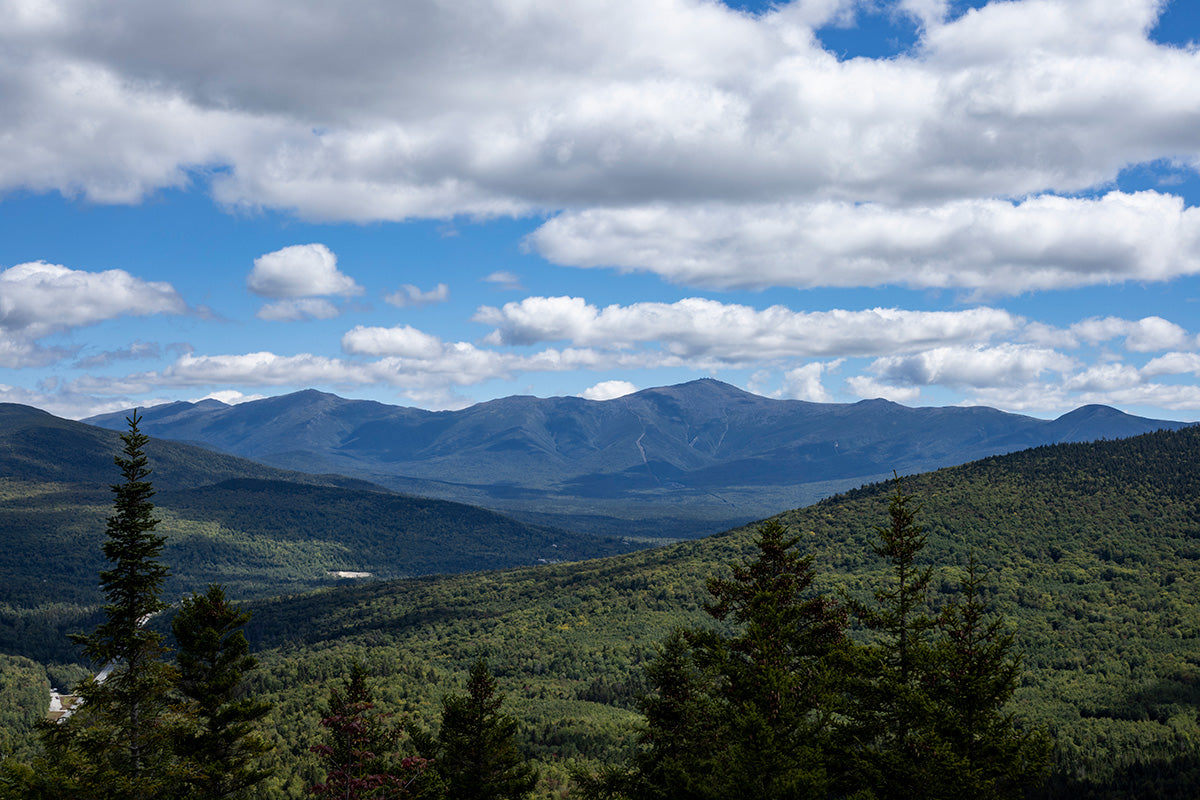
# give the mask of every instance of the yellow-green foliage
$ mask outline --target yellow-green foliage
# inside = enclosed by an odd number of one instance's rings
[[[48,710],[50,683],[43,667],[26,658],[13,656],[0,655],[0,759],[12,756],[25,759],[33,752],[36,739],[35,724],[45,718]]]

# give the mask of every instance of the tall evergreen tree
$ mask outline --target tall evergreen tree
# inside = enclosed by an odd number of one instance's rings
[[[720,768],[724,746],[723,711],[715,694],[715,681],[721,679],[711,670],[706,670],[697,665],[687,630],[675,629],[659,648],[656,658],[646,668],[646,678],[655,691],[642,697],[639,704],[645,720],[639,739],[640,750],[634,756],[632,774],[610,773],[606,786],[602,781],[598,786],[611,794],[621,791],[644,800],[701,800],[712,795],[710,776]]]
[[[945,633],[936,650],[937,668],[932,688],[938,737],[946,742],[956,767],[946,774],[945,797],[970,797],[976,800],[1008,800],[1023,797],[1024,789],[1043,778],[1049,766],[1050,743],[1044,731],[1022,726],[1005,707],[1017,687],[1021,671],[1021,657],[1016,648],[1015,637],[999,616],[989,616],[981,594],[983,582],[976,557],[972,552],[960,586],[960,598],[946,609],[939,624]]]
[[[442,714],[433,759],[435,768],[445,783],[448,797],[458,800],[519,800],[530,795],[537,782],[537,773],[518,749],[514,740],[518,721],[500,710],[505,697],[497,692],[496,681],[483,658],[472,666],[466,695],[446,695],[442,701]]]
[[[927,537],[918,521],[920,507],[914,496],[903,491],[898,478],[888,507],[890,525],[876,528],[879,539],[875,549],[891,566],[891,582],[875,591],[876,607],[857,609],[866,626],[878,632],[879,638],[872,645],[857,648],[858,664],[854,701],[844,733],[861,746],[848,750],[856,783],[881,800],[909,800],[913,797],[948,800],[964,797],[995,799],[1017,797],[1044,772],[1049,754],[1043,732],[1024,729],[1004,710],[1021,674],[1014,638],[1000,618],[989,618],[983,601],[977,563],[972,554],[958,600],[936,615],[931,610],[932,567],[918,564]]]
[[[127,419],[129,431],[122,435],[123,451],[114,458],[124,481],[111,487],[115,496],[103,551],[111,566],[100,573],[101,587],[107,598],[103,620],[91,634],[72,636],[90,660],[103,669],[97,677],[83,682],[76,690],[83,703],[65,724],[49,729],[45,743],[53,761],[69,766],[70,797],[159,798],[178,779],[171,741],[180,720],[171,708],[169,695],[176,673],[166,659],[167,652],[162,635],[145,626],[148,619],[166,607],[159,596],[168,571],[159,559],[165,539],[155,532],[149,465],[144,450],[148,438],[138,430],[137,412]]]
[[[717,620],[732,624],[732,634],[699,629],[684,634],[690,652],[685,652],[678,641],[669,640],[649,673],[655,692],[643,702],[647,715],[633,790],[648,798],[678,797],[715,798],[753,797],[765,800],[824,797],[830,789],[831,731],[843,705],[841,683],[848,646],[846,617],[836,602],[813,591],[812,558],[795,552],[799,538],[788,534],[779,520],[769,520],[758,527],[757,558],[749,563],[732,565],[732,577],[708,582],[713,601],[705,608]]]
[[[249,647],[242,629],[251,616],[229,602],[221,586],[211,585],[205,594],[196,593],[184,600],[171,625],[178,647],[176,658],[179,674],[177,689],[192,716],[192,725],[179,733],[176,749],[187,777],[182,797],[201,799],[248,796],[251,789],[270,773],[256,766],[258,758],[271,748],[255,730],[255,723],[270,711],[270,704],[248,696],[245,687],[245,675],[257,667],[257,660],[249,655]]]
[[[887,644],[884,650],[887,664],[899,685],[907,687],[914,685],[927,653],[928,634],[936,625],[936,619],[928,613],[930,584],[933,572],[931,566],[918,566],[917,557],[927,544],[927,537],[922,527],[917,521],[921,508],[914,495],[905,493],[897,478],[895,490],[889,502],[890,525],[875,527],[880,542],[874,546],[875,553],[889,561],[893,575],[892,585],[876,589],[877,610],[868,617],[871,627],[885,633]],[[905,728],[905,719],[894,720],[899,731]]]
[[[739,632],[726,638],[707,632],[693,636],[701,666],[710,666],[721,673],[725,716],[730,725],[730,750],[716,782],[728,786],[727,798],[745,792],[761,798],[823,797],[828,787],[827,755],[830,727],[841,707],[839,666],[846,644],[847,617],[833,599],[812,591],[814,557],[797,553],[798,536],[790,535],[777,518],[758,526],[758,557],[746,565],[733,565],[731,579],[710,579],[708,588],[715,600],[705,608],[716,620],[734,622]]]
[[[914,495],[904,492],[898,477],[888,507],[889,525],[875,527],[878,541],[873,550],[887,561],[891,572],[890,580],[874,592],[875,606],[858,606],[855,610],[865,625],[880,635],[873,646],[858,648],[858,682],[853,692],[854,704],[846,730],[850,739],[862,745],[851,752],[854,778],[883,800],[930,796],[947,767],[948,756],[933,731],[934,708],[929,691],[934,665],[932,637],[938,622],[930,610],[931,566],[921,566],[917,560],[928,539],[918,521],[920,506]]]

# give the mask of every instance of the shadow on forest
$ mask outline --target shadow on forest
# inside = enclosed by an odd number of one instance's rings
[[[1161,676],[1154,683],[1127,694],[1120,703],[1097,711],[1089,716],[1135,721],[1153,721],[1165,724],[1172,716],[1188,710],[1200,708],[1200,675],[1195,672],[1177,672],[1171,675]]]
[[[1141,800],[1176,800],[1183,798],[1200,796],[1200,754],[1194,753],[1170,756],[1164,753],[1153,755],[1144,752],[1145,759],[1123,767],[1106,770],[1107,775],[1084,777],[1057,772],[1041,787],[1027,794],[1027,800],[1060,800],[1065,797],[1074,800],[1127,800],[1132,797]]]
[[[1049,800],[1053,798],[1070,798],[1074,800],[1173,800],[1186,797],[1200,797],[1200,747],[1182,730],[1172,740],[1155,743],[1110,764],[1071,765],[1060,761],[1045,785],[1027,795],[1028,800]],[[1162,724],[1179,715],[1195,715],[1200,705],[1200,675],[1190,670],[1162,677],[1154,683],[1127,694],[1121,702],[1090,716],[1133,721],[1153,721]]]

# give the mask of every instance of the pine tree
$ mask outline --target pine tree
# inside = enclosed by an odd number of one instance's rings
[[[846,644],[846,616],[832,599],[813,592],[812,555],[802,556],[795,550],[800,537],[788,534],[780,521],[774,518],[758,526],[758,558],[749,564],[733,566],[732,579],[710,579],[708,589],[716,600],[705,608],[717,620],[735,622],[740,632],[728,638],[703,633],[693,637],[701,666],[710,665],[722,674],[726,717],[730,721],[731,747],[718,782],[727,784],[730,797],[745,792],[761,798],[823,797],[827,786],[826,752],[831,724],[841,705],[837,665]]]
[[[687,631],[676,628],[660,646],[656,657],[646,668],[646,678],[655,691],[640,698],[639,705],[645,720],[639,739],[640,749],[634,757],[632,775],[612,774],[606,787],[612,795],[622,791],[641,800],[701,800],[712,795],[710,776],[720,768],[725,732],[722,727],[722,710],[714,691],[718,676],[697,666]]]
[[[940,625],[945,634],[936,651],[937,672],[933,688],[937,733],[948,746],[957,766],[947,776],[946,797],[970,797],[976,800],[1000,800],[1023,797],[1024,789],[1043,778],[1048,768],[1050,748],[1045,731],[1024,727],[1004,709],[1016,689],[1021,672],[1021,658],[1015,643],[1015,636],[998,616],[988,616],[981,592],[983,582],[976,557],[972,552],[960,586],[960,598],[943,613]]]
[[[505,697],[496,691],[496,682],[484,659],[479,659],[471,669],[466,696],[450,695],[443,697],[441,723],[437,736],[434,763],[447,788],[448,796],[460,800],[517,800],[529,796],[537,782],[537,773],[517,748],[514,739],[518,721],[500,711]]]
[[[914,495],[904,493],[897,478],[895,491],[889,503],[890,526],[875,528],[880,540],[873,550],[891,564],[894,582],[890,588],[879,588],[875,593],[878,609],[870,618],[871,626],[885,634],[888,643],[884,651],[887,657],[887,664],[899,686],[910,687],[915,684],[923,661],[927,654],[928,634],[936,626],[936,620],[927,613],[932,567],[918,567],[915,560],[927,543],[927,537],[917,519],[921,509]],[[903,731],[904,719],[897,719],[897,729]]]
[[[929,592],[933,568],[918,566],[917,560],[926,543],[926,536],[917,519],[921,509],[914,496],[903,491],[898,477],[888,510],[890,525],[875,528],[879,539],[874,551],[889,562],[892,581],[875,591],[875,607],[860,606],[854,609],[867,627],[881,634],[875,646],[856,648],[858,684],[854,688],[853,722],[845,728],[850,739],[866,746],[852,751],[854,765],[850,773],[883,800],[928,796],[946,765],[947,756],[932,731],[933,705],[928,689],[934,663],[931,636],[938,621],[929,612]]]
[[[734,626],[733,634],[698,629],[683,634],[690,652],[684,652],[678,641],[669,640],[649,673],[655,692],[644,701],[648,722],[641,736],[634,792],[648,798],[682,797],[711,798],[753,797],[762,799],[824,797],[830,788],[831,732],[843,705],[841,681],[848,648],[846,616],[834,601],[813,591],[812,558],[797,554],[798,537],[789,535],[779,520],[770,520],[758,526],[757,559],[732,566],[732,578],[709,581],[713,602],[706,607],[711,617]]]
[[[361,664],[355,663],[342,691],[332,688],[330,694],[330,712],[320,723],[327,731],[327,743],[311,748],[326,763],[326,782],[312,786],[312,793],[319,797],[353,800],[439,797],[441,792],[428,767],[428,760],[419,756],[400,757],[397,751],[402,731],[390,722],[390,715],[377,711],[367,681],[367,672]]]
[[[255,730],[255,723],[269,712],[271,704],[246,696],[245,676],[257,667],[257,660],[249,655],[249,646],[242,630],[251,615],[228,602],[221,586],[211,585],[205,594],[196,593],[184,600],[171,625],[179,649],[176,656],[179,673],[177,690],[186,703],[193,719],[193,726],[181,733],[175,745],[187,775],[184,797],[201,799],[248,796],[248,789],[262,781],[270,773],[255,766],[257,759],[271,748]]]
[[[165,539],[154,532],[158,520],[153,517],[153,489],[144,448],[149,438],[139,432],[137,412],[127,419],[129,431],[122,435],[123,449],[114,459],[125,481],[112,487],[115,496],[103,550],[111,566],[100,573],[101,587],[106,597],[105,618],[92,634],[72,636],[90,660],[104,669],[97,677],[83,682],[76,690],[83,703],[65,724],[49,729],[45,740],[51,761],[65,765],[62,774],[72,787],[70,797],[157,798],[174,785],[178,775],[170,741],[182,721],[171,708],[169,695],[176,673],[168,661],[162,635],[145,626],[148,620],[166,607],[159,596],[168,570],[159,560]]]
[[[890,526],[875,528],[880,540],[874,550],[891,565],[891,583],[875,591],[876,607],[857,611],[867,626],[881,634],[873,645],[857,648],[858,666],[847,738],[864,746],[848,750],[856,784],[881,800],[910,800],[913,796],[937,800],[1016,798],[1042,775],[1048,762],[1048,745],[1044,732],[1022,728],[1004,709],[1018,683],[1021,668],[1014,638],[999,617],[988,618],[983,600],[977,562],[972,553],[958,600],[935,616],[930,609],[931,567],[917,565],[927,537],[917,520],[921,509],[914,496],[903,491],[898,478],[889,505]]]

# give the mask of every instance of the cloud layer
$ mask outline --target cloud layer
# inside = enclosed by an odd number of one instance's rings
[[[103,202],[129,202],[208,173],[219,201],[237,206],[286,209],[312,219],[366,221],[477,215],[558,213],[529,239],[532,248],[556,263],[654,271],[675,282],[724,288],[900,285],[1007,293],[1132,281],[1161,281],[1200,270],[1197,215],[1173,196],[1152,192],[1081,198],[1074,194],[1110,184],[1127,166],[1166,160],[1193,171],[1200,162],[1200,51],[1158,45],[1147,37],[1162,5],[1158,0],[1032,0],[997,2],[946,20],[944,4],[906,2],[896,9],[922,19],[922,37],[915,51],[889,60],[841,59],[821,47],[812,26],[853,17],[856,1],[794,2],[755,17],[700,0],[529,3],[360,0],[336,9],[311,0],[218,0],[201,4],[0,0],[0,92],[6,99],[0,126],[0,189],[54,190]],[[320,252],[308,244],[263,256],[250,281],[253,290],[276,300],[348,293]],[[333,304],[276,302],[262,311],[266,319],[329,318]]]
[[[555,263],[584,267],[607,266],[655,272],[677,283],[725,288],[906,286],[916,288],[957,288],[995,295],[1136,281],[1163,281],[1200,272],[1200,209],[1185,208],[1180,197],[1150,191],[1128,194],[1114,191],[1095,199],[1036,196],[1017,203],[996,199],[961,200],[900,208],[842,202],[806,204],[739,205],[717,204],[683,208],[663,206],[566,212],[541,226],[527,240],[534,249]]]
[[[1075,396],[1091,403],[1128,397],[1167,408],[1195,408],[1200,392],[1171,381],[1178,376],[1200,376],[1200,336],[1158,316],[1132,320],[1113,317],[1089,318],[1060,329],[984,306],[955,312],[929,312],[900,309],[842,310],[803,313],[776,306],[761,309],[694,298],[671,304],[645,303],[599,308],[578,297],[533,297],[498,308],[482,306],[476,319],[496,327],[478,343],[448,340],[406,324],[389,327],[355,325],[341,337],[342,357],[264,352],[218,355],[183,354],[165,369],[117,378],[81,378],[70,383],[70,392],[95,395],[134,394],[177,388],[234,385],[252,387],[312,385],[402,387],[408,397],[443,406],[456,405],[455,389],[536,373],[681,368],[695,371],[756,370],[750,388],[776,396],[830,403],[836,394],[917,402],[928,388],[953,388],[972,400],[1014,409],[1053,410]],[[582,392],[583,397],[605,400],[634,390],[630,380],[606,380]],[[1094,347],[1121,344],[1127,352],[1150,356],[1139,365]]]
[[[1110,180],[1126,164],[1167,157],[1197,163],[1196,128],[1200,120],[1200,55],[1147,40],[1160,4],[1155,0],[1043,0],[992,4],[945,23],[930,15],[916,53],[891,60],[840,59],[820,47],[810,28],[854,3],[792,3],[756,18],[701,0],[526,3],[473,0],[462,2],[360,0],[336,9],[311,0],[167,4],[130,0],[98,5],[81,0],[4,1],[0,82],[8,98],[0,186],[80,192],[101,201],[129,201],[163,186],[179,186],[196,166],[222,167],[217,194],[228,203],[295,209],[307,217],[357,220],[510,213],[585,205],[631,206],[654,201],[743,199],[748,201],[851,200],[903,205],[978,196],[1022,196],[1047,190],[1076,191]]]
[[[186,312],[186,304],[173,287],[166,283],[144,281],[118,269],[99,272],[86,272],[43,262],[32,262],[17,265],[0,272],[0,367],[17,367],[37,365],[62,357],[65,353],[62,349],[45,346],[38,341],[55,333],[91,325],[124,315],[142,316],[161,313],[180,314]]]
[[[600,309],[577,297],[531,297],[499,307],[480,307],[475,319],[495,328],[484,340],[494,345],[521,345],[561,341],[584,347],[601,346],[620,350],[658,341],[665,351],[683,358],[699,357],[737,362],[800,356],[859,356],[910,349],[950,341],[985,341],[1014,331],[1021,321],[1003,310],[984,308],[950,312],[918,312],[891,308],[860,311],[795,312],[780,305],[761,310],[694,297],[673,303],[639,303],[626,306],[613,305]]]

